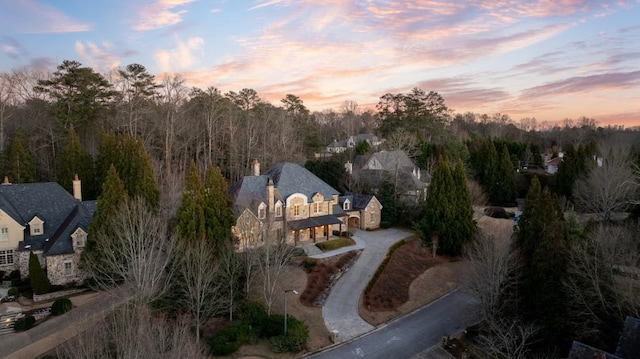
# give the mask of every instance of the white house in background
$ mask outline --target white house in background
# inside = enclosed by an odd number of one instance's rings
[[[84,248],[89,225],[96,207],[96,201],[82,201],[80,180],[76,176],[73,182],[73,196],[60,185],[52,182],[40,183],[10,184],[8,177],[4,177],[4,183],[0,185],[0,270],[7,272],[19,269],[22,277],[28,276],[28,265],[30,253],[33,252],[37,255],[41,265],[46,269],[47,276],[52,284],[60,285],[84,280],[85,275],[79,267],[80,254]]]

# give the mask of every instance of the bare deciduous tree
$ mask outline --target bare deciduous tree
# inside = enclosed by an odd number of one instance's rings
[[[223,290],[226,284],[219,280],[220,266],[216,259],[213,249],[209,241],[201,239],[194,242],[180,241],[175,252],[177,270],[174,276],[174,283],[179,292],[179,297],[183,307],[190,313],[195,323],[196,331],[196,340],[200,343],[200,330],[203,324],[211,318],[224,312],[227,308]]]
[[[486,319],[494,318],[498,316],[501,308],[500,303],[500,298],[508,281],[508,275],[513,269],[516,262],[513,254],[510,250],[509,245],[507,241],[498,241],[492,236],[486,236],[482,235],[469,247],[466,254],[472,265],[472,269],[468,278],[467,284],[467,288],[477,297],[481,304],[482,315]]]
[[[62,358],[149,358],[205,358],[204,353],[198,343],[194,341],[187,320],[180,318],[171,321],[163,316],[154,315],[145,306],[123,305],[102,320],[94,324],[84,332],[62,345],[57,351],[58,356]]]
[[[487,326],[484,332],[478,335],[477,339],[477,346],[475,349],[479,357],[484,358],[501,359],[506,358],[530,358],[530,353],[529,348],[540,329],[533,324],[527,324],[515,320],[494,318],[485,322]]]
[[[605,220],[610,220],[613,213],[616,212],[625,211],[630,205],[632,200],[637,198],[638,188],[634,183],[635,175],[633,169],[633,162],[629,155],[629,151],[619,147],[617,148],[613,147],[606,152],[601,164],[596,164],[589,173],[587,178],[577,181],[574,186],[573,193],[574,201],[578,207],[587,212],[597,214],[600,219]]]
[[[136,303],[148,303],[162,296],[166,289],[171,273],[168,269],[174,247],[174,241],[169,236],[166,229],[166,221],[147,207],[144,200],[136,198],[121,204],[112,225],[114,235],[110,236],[100,232],[96,234],[96,249],[101,255],[99,259],[87,259],[88,272],[95,278],[98,286],[117,296],[122,295],[123,291],[116,290],[121,284],[125,292],[132,296]]]
[[[241,279],[244,269],[245,264],[243,260],[242,254],[236,252],[232,250],[225,250],[220,257],[219,270],[220,278],[226,285],[227,295],[228,297],[226,301],[229,314],[229,321],[232,323],[235,306],[235,300],[242,288],[242,283]]]

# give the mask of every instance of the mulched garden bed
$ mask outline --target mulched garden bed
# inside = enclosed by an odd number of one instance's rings
[[[450,262],[451,258],[439,256],[433,257],[430,250],[424,248],[419,240],[412,240],[398,247],[392,254],[390,259],[376,280],[374,284],[369,286],[364,295],[363,302],[366,309],[373,312],[394,310],[409,300],[409,289],[413,281],[428,269],[439,264]]]
[[[300,296],[300,300],[302,304],[308,307],[322,307],[333,286],[341,276],[344,273],[353,265],[359,256],[362,250],[346,252],[342,255],[321,259],[306,258],[301,264],[307,272],[307,286]]]

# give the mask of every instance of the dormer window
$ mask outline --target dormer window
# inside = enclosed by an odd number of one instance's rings
[[[343,210],[350,210],[350,202],[349,200],[345,200],[345,202],[343,204]]]
[[[85,231],[80,228],[79,228],[71,235],[73,242],[75,248],[82,248],[84,247],[86,243],[87,235]]]
[[[275,216],[278,217],[282,217],[282,205],[279,201],[275,206]]]
[[[258,208],[258,218],[260,219],[264,219],[266,216],[266,206],[264,203],[260,203],[259,207]]]
[[[42,235],[44,231],[43,229],[44,223],[41,219],[36,216],[34,216],[32,220],[28,222],[30,230],[30,234],[31,236],[35,236]]]

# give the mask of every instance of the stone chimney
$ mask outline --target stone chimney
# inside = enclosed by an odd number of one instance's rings
[[[74,198],[78,200],[78,201],[82,201],[81,186],[81,182],[78,177],[78,174],[74,174],[73,185],[73,194]]]
[[[256,176],[260,176],[260,164],[257,158],[254,158],[253,161],[253,175]]]
[[[8,176],[4,176],[4,180],[2,184],[3,185],[10,185],[11,183],[9,181]]]
[[[270,177],[267,184],[267,197],[268,213],[271,213],[275,211],[275,196],[274,185],[273,181]]]
[[[344,166],[346,171],[349,175],[352,175],[353,169],[353,164],[349,161],[347,161]]]

